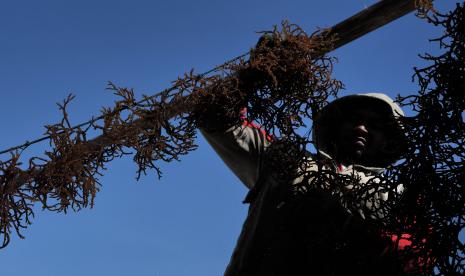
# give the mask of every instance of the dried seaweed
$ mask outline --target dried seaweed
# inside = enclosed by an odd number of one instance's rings
[[[411,245],[401,252],[403,260],[415,260],[418,269],[427,274],[464,274],[464,244],[459,239],[459,234],[464,228],[464,174],[465,146],[463,112],[465,107],[464,80],[465,9],[463,4],[446,16],[434,12],[427,17],[430,22],[445,28],[445,36],[435,39],[446,52],[438,57],[427,55],[423,57],[433,64],[417,71],[415,75],[420,87],[419,94],[397,99],[400,103],[413,109],[418,115],[401,120],[406,134],[407,148],[399,163],[361,186],[356,175],[341,175],[334,172],[324,158],[309,158],[307,147],[313,143],[310,130],[302,134],[302,129],[307,129],[319,110],[326,105],[330,97],[335,97],[342,84],[331,77],[334,59],[325,55],[332,47],[335,38],[322,29],[308,35],[297,26],[284,22],[281,27],[262,33],[262,38],[250,52],[248,60],[242,57],[226,64],[207,74],[197,75],[192,71],[175,81],[172,87],[154,96],[144,96],[143,101],[136,101],[132,90],[118,87],[110,82],[109,87],[119,98],[114,107],[102,109],[102,114],[86,126],[71,127],[66,109],[73,96],[68,97],[60,106],[64,118],[58,123],[46,127],[51,149],[42,157],[31,157],[25,168],[19,161],[21,152],[13,152],[9,160],[0,162],[0,233],[3,237],[3,246],[7,246],[12,230],[21,237],[21,230],[30,224],[35,202],[40,202],[43,208],[58,212],[67,212],[69,208],[76,211],[93,204],[100,185],[98,178],[105,169],[105,164],[116,158],[131,154],[138,167],[137,178],[149,170],[155,170],[161,177],[160,162],[171,162],[195,149],[196,128],[203,128],[209,131],[222,131],[231,126],[240,124],[245,107],[247,117],[259,123],[275,139],[269,152],[270,166],[284,184],[298,178],[302,184],[284,189],[281,198],[299,205],[315,191],[322,191],[348,210],[363,210],[368,228],[389,238],[397,236],[407,240]],[[379,191],[392,194],[387,201],[374,200]],[[88,130],[99,130],[102,136],[88,140]],[[420,1],[425,15],[431,10],[430,1]],[[402,193],[397,192],[401,183],[406,190]],[[304,244],[313,242],[305,235]],[[316,165],[320,170],[309,169]],[[296,213],[291,206],[288,211]],[[371,254],[366,251],[358,254]]]
[[[465,227],[465,167],[465,124],[464,120],[465,100],[464,94],[465,88],[465,4],[457,4],[456,9],[447,14],[430,11],[426,18],[431,24],[444,28],[444,35],[431,41],[438,43],[444,52],[438,56],[426,54],[421,57],[431,64],[423,68],[415,68],[414,80],[418,82],[420,90],[417,95],[398,97],[398,102],[416,112],[415,116],[401,119],[407,144],[401,160],[395,165],[390,167],[381,175],[372,178],[369,182],[362,185],[356,175],[340,175],[329,169],[330,165],[319,159],[309,162],[305,151],[309,136],[284,142],[280,141],[272,155],[276,158],[274,171],[285,172],[277,176],[283,178],[283,182],[298,178],[302,181],[280,198],[289,206],[283,217],[287,218],[308,209],[302,203],[314,200],[314,191],[323,190],[327,196],[353,212],[362,211],[365,217],[365,229],[372,229],[379,236],[385,235],[387,241],[394,242],[392,248],[402,262],[401,266],[410,266],[409,273],[432,275],[463,275],[465,271],[465,262],[464,241],[458,237]],[[374,262],[369,250],[344,252],[345,256],[363,263],[365,268]],[[337,256],[337,251],[348,244],[348,240],[342,240],[340,245],[334,243],[332,256]],[[304,232],[299,234],[302,242],[319,243],[314,239],[309,241],[310,232]],[[389,193],[389,200],[383,201],[375,199],[378,192]],[[292,227],[281,227],[282,231],[288,231],[289,236],[297,236]],[[400,275],[406,271],[388,271],[386,275]],[[369,234],[358,229],[367,242]],[[307,259],[306,263],[311,265],[315,260]],[[315,166],[320,166],[318,171],[311,170]],[[350,187],[350,193],[345,192],[346,187]],[[382,268],[387,269],[392,268],[392,264]],[[278,254],[282,254],[282,248],[278,248]],[[330,243],[326,243],[327,249],[331,247]],[[313,222],[311,232],[316,227]],[[307,271],[314,271],[314,266]],[[399,193],[400,186],[403,192]]]
[[[327,169],[328,165],[320,160],[309,162],[305,160],[305,147],[294,142],[283,143],[285,150],[278,148],[275,153],[277,164],[284,161],[284,167],[297,173],[290,176],[287,170],[283,175],[289,181],[297,177],[303,181],[280,199],[292,206],[283,216],[287,218],[295,213],[301,213],[294,208],[308,208],[301,205],[314,197],[314,190],[322,190],[335,201],[353,212],[362,211],[365,217],[365,227],[394,242],[392,248],[402,262],[401,267],[409,267],[408,272],[429,275],[463,275],[465,271],[465,261],[464,242],[459,236],[465,227],[465,167],[465,124],[464,120],[465,100],[464,94],[465,88],[465,4],[457,4],[456,9],[447,14],[429,12],[427,19],[431,24],[444,28],[444,35],[434,40],[443,49],[443,53],[437,56],[426,54],[421,56],[431,64],[423,68],[415,68],[414,80],[420,85],[418,94],[397,98],[400,104],[416,112],[415,116],[401,119],[407,144],[401,160],[395,165],[388,168],[382,175],[372,178],[369,182],[362,185],[356,175],[341,175]],[[344,252],[345,256],[362,263],[365,268],[374,262],[369,250]],[[389,201],[375,200],[378,192],[389,193]],[[300,233],[301,240],[315,244],[315,240],[308,240],[309,232]],[[337,256],[337,250],[341,250],[341,244],[333,244],[333,256]],[[388,271],[386,275],[403,275],[404,271]],[[370,233],[357,229],[367,242]],[[318,171],[311,170],[311,166],[321,166]],[[345,187],[350,187],[350,193],[344,192]],[[348,241],[344,239],[341,243],[347,246]],[[387,269],[392,268],[392,264],[382,268]],[[308,259],[306,263],[311,264],[313,260]],[[281,169],[278,164],[274,170]],[[289,231],[289,227],[280,227]],[[401,186],[403,193],[398,192]]]
[[[444,35],[434,40],[445,51],[436,57],[425,53],[422,57],[431,64],[424,68],[415,68],[415,76],[420,88],[418,95],[399,98],[401,103],[417,111],[417,115],[405,122],[409,144],[407,153],[402,163],[392,169],[389,174],[399,183],[405,183],[408,192],[398,206],[397,217],[403,225],[396,225],[399,232],[402,228],[416,234],[412,241],[412,247],[416,247],[414,254],[420,254],[424,258],[435,259],[435,272],[444,275],[461,275],[465,273],[465,262],[464,241],[458,239],[465,226],[465,188],[465,125],[464,121],[465,99],[464,95],[465,83],[465,4],[457,4],[455,10],[447,14],[432,13],[427,19],[431,23],[444,29]]]
[[[284,22],[281,32],[277,28],[267,33],[280,46],[271,48],[264,43],[259,44],[252,52],[249,61],[239,58],[225,64],[206,74],[197,75],[192,71],[175,81],[172,87],[154,96],[146,96],[140,101],[136,101],[133,90],[119,87],[110,82],[108,87],[119,99],[112,108],[103,108],[101,115],[85,124],[73,127],[70,123],[67,107],[74,97],[70,95],[59,107],[63,116],[61,122],[46,126],[46,134],[50,142],[50,150],[46,151],[44,157],[34,157],[29,160],[26,170],[19,162],[20,152],[13,153],[10,160],[0,163],[2,195],[1,233],[4,238],[3,247],[8,244],[11,231],[16,231],[20,237],[20,230],[30,224],[34,202],[40,202],[44,209],[57,212],[67,212],[69,208],[75,211],[94,204],[94,200],[100,186],[99,179],[106,164],[116,158],[132,154],[134,162],[138,165],[137,178],[152,169],[161,177],[160,162],[170,162],[195,149],[196,129],[204,124],[203,117],[212,106],[229,108],[221,111],[222,126],[229,117],[230,124],[239,123],[239,110],[247,106],[251,116],[262,123],[270,132],[277,136],[294,132],[296,126],[303,126],[302,115],[309,116],[311,111],[324,103],[327,96],[334,93],[341,83],[331,80],[328,69],[332,69],[332,59],[322,56],[321,51],[329,47],[331,42],[320,31],[308,37],[299,27]],[[90,130],[100,131],[102,135],[89,140],[88,135]],[[33,143],[26,143],[19,148],[23,151]],[[255,79],[260,83],[260,93],[254,93],[257,89]],[[315,96],[307,98],[310,93]]]

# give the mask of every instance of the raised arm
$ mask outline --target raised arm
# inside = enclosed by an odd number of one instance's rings
[[[260,173],[263,154],[269,144],[271,139],[257,126],[252,123],[246,121],[241,125],[231,127],[225,131],[219,132],[211,132],[201,129],[202,134],[224,162],[244,184],[249,188],[253,188],[257,181]]]

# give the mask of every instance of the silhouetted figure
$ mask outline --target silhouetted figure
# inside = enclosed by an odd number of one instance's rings
[[[388,200],[391,192],[370,188],[367,198],[360,199],[359,209],[350,209],[343,203],[331,196],[331,192],[320,189],[311,190],[304,196],[287,202],[281,195],[283,188],[310,180],[294,179],[285,184],[270,165],[268,153],[274,146],[274,140],[257,126],[245,120],[243,124],[218,132],[202,130],[203,135],[226,164],[250,190],[246,200],[250,205],[249,212],[225,276],[265,275],[404,275],[405,265],[401,264],[388,236],[382,236],[380,232],[365,225],[365,220],[382,220],[384,210],[378,207]],[[384,94],[370,93],[346,96],[338,99],[323,108],[314,123],[313,136],[318,153],[314,155],[309,154],[305,162],[309,164],[306,169],[313,172],[322,169],[329,170],[338,174],[355,176],[360,187],[384,171],[383,168],[395,162],[400,156],[402,144],[402,129],[397,118],[404,115],[400,107]],[[351,185],[342,188],[340,192],[351,194]],[[400,184],[394,192],[401,195],[403,188]]]

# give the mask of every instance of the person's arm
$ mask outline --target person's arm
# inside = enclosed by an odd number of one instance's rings
[[[240,88],[224,93],[223,89],[218,89],[220,93],[206,93],[201,96],[198,107],[194,110],[193,115],[202,134],[224,162],[239,179],[250,189],[254,187],[259,177],[263,155],[266,148],[271,143],[271,136],[267,135],[260,127],[251,122],[247,121],[246,116],[247,97],[248,93],[255,93],[256,88],[253,80],[243,82],[245,72],[240,72],[238,79]],[[257,44],[267,43],[269,44],[272,39],[269,35],[263,35]],[[250,60],[255,59],[251,53]]]
[[[202,134],[220,157],[236,176],[250,189],[254,187],[258,179],[260,172],[263,155],[266,148],[270,143],[270,137],[265,134],[260,128],[252,123],[245,122],[241,125],[232,127],[223,132],[209,132],[203,129],[201,129]]]

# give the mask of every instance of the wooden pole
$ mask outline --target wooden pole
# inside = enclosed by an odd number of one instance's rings
[[[330,29],[330,33],[336,35],[335,45],[333,50],[338,48],[355,40],[360,37],[385,25],[415,10],[415,0],[382,0],[337,24]]]

